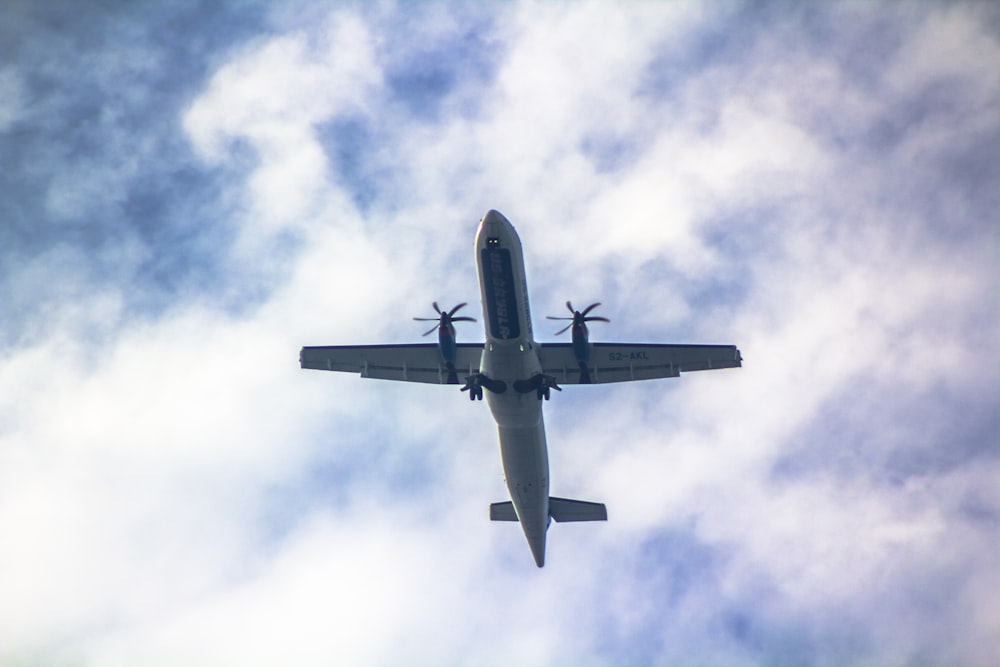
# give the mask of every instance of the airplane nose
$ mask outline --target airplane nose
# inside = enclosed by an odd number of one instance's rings
[[[509,248],[520,247],[520,243],[513,225],[498,211],[491,209],[482,217],[476,237],[476,247],[481,249],[486,247],[495,246]]]
[[[508,220],[499,212],[491,209],[487,212],[482,221],[484,225],[506,224],[510,224]]]

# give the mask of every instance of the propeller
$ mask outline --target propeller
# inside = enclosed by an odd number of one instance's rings
[[[449,311],[442,311],[436,301],[431,304],[440,317],[430,318],[414,317],[414,321],[434,321],[438,323],[422,335],[427,336],[442,327],[449,326],[452,322],[463,321],[476,322],[474,318],[464,316],[456,317],[454,316],[457,311],[468,304],[464,302],[455,306]]]
[[[561,334],[576,325],[583,325],[587,322],[595,321],[610,322],[610,319],[600,316],[587,316],[592,310],[601,305],[599,302],[591,304],[582,311],[575,311],[570,301],[566,301],[566,306],[572,314],[572,317],[561,317],[547,316],[547,319],[554,320],[572,320],[569,324],[554,335]]]

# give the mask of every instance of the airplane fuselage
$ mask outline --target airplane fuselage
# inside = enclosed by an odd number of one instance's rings
[[[491,210],[482,219],[476,237],[475,250],[481,293],[486,340],[482,355],[481,372],[493,381],[501,381],[507,386],[503,392],[487,391],[484,396],[497,423],[503,471],[512,502],[536,563],[540,568],[544,563],[546,530],[549,522],[549,469],[542,406],[536,388],[525,389],[525,383],[541,374],[542,369],[533,335],[521,242],[511,223],[498,212]]]

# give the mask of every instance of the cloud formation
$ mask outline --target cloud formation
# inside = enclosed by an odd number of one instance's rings
[[[997,653],[1000,514],[998,240],[1000,156],[1000,15],[988,4],[915,5],[503,4],[481,6],[212,3],[90,6],[13,3],[0,10],[0,302],[0,664],[554,664],[989,664]],[[537,338],[550,340],[543,318],[566,301],[600,300],[613,323],[593,330],[594,339],[738,343],[745,368],[646,384],[568,389],[546,406],[554,493],[605,501],[612,516],[607,526],[555,526],[550,534],[548,567],[536,572],[518,530],[486,521],[486,505],[505,497],[491,418],[456,392],[299,371],[294,357],[302,344],[416,341],[429,304],[476,300],[471,236],[488,207],[504,211],[524,240]],[[458,332],[462,341],[480,338],[472,324]]]

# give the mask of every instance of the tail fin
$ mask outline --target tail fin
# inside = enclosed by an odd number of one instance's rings
[[[557,522],[607,521],[606,505],[599,503],[559,498],[549,497],[549,516]],[[490,504],[490,521],[518,521],[512,502],[508,501]]]

